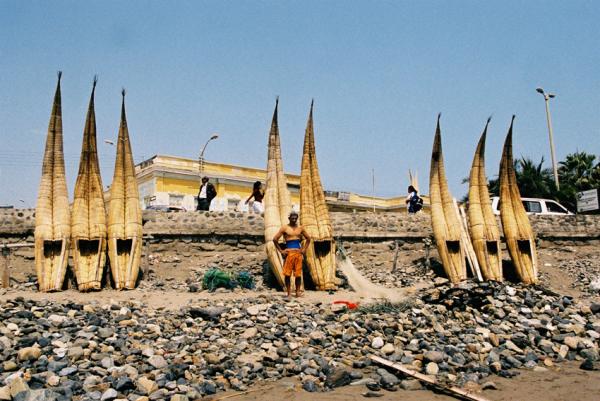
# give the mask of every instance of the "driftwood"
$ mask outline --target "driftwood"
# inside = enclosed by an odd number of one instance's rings
[[[397,267],[397,262],[399,250],[399,244],[398,240],[395,240],[395,252],[394,257],[393,264],[391,272],[393,273],[396,271]]]
[[[458,398],[475,401],[489,401],[489,399],[474,394],[466,390],[453,386],[447,386],[426,375],[422,374],[411,369],[407,368],[400,364],[392,362],[383,358],[371,354],[370,359],[375,362],[399,371],[404,374],[415,378],[421,381],[450,393]]]
[[[262,388],[254,389],[253,389],[232,394],[225,395],[221,397],[214,399],[214,401],[218,401],[222,400],[236,397],[252,393],[261,391],[265,391],[273,388],[275,386],[273,385]]]
[[[472,244],[471,238],[468,231],[466,214],[463,206],[459,207],[455,199],[454,201],[454,205],[458,213],[460,218],[461,228],[461,245],[463,246],[463,250],[467,258],[472,275],[477,278],[478,281],[483,281],[479,263]]]

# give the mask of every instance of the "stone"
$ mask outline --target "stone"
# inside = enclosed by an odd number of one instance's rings
[[[438,365],[434,362],[430,362],[428,363],[427,364],[425,370],[428,375],[430,375],[434,376],[438,374],[439,370],[439,369]]]
[[[395,387],[400,381],[396,376],[390,373],[387,370],[380,368],[378,369],[377,370],[377,374],[381,377],[380,382],[383,388],[390,389]]]
[[[42,352],[41,348],[35,347],[27,347],[19,350],[17,355],[17,359],[20,361],[24,361],[37,360],[41,356]]]
[[[586,359],[580,364],[580,369],[585,370],[591,371],[595,371],[600,370],[600,362],[594,361],[590,359]]]
[[[248,328],[239,336],[244,339],[249,339],[253,338],[257,335],[258,331],[256,327],[251,327],[249,328]]]
[[[10,401],[12,398],[9,386],[4,386],[0,387],[0,401]]]
[[[189,399],[186,395],[180,394],[175,394],[171,396],[170,401],[189,401]]]
[[[54,374],[51,374],[46,378],[46,382],[49,386],[54,387],[58,386],[60,382],[60,377]]]
[[[302,383],[302,387],[305,391],[310,392],[314,392],[318,391],[318,388],[314,380],[306,380]]]
[[[400,387],[405,390],[410,391],[422,390],[422,384],[418,381],[420,380],[412,379],[405,379],[400,382]]]
[[[108,401],[113,400],[118,397],[118,393],[115,389],[109,388],[103,393],[100,399],[102,401]]]
[[[18,366],[14,361],[10,360],[9,361],[5,361],[3,364],[3,371],[5,372],[9,372],[14,371],[18,369]]]
[[[143,376],[136,381],[136,387],[139,392],[144,395],[149,395],[154,392],[158,390],[158,386],[157,383]]]
[[[72,361],[76,361],[82,358],[84,354],[83,348],[79,346],[75,346],[68,349],[67,355]]]
[[[344,386],[350,384],[352,380],[350,373],[347,369],[338,367],[331,370],[331,371],[327,376],[325,383],[328,388],[334,388]]]
[[[13,398],[19,393],[29,391],[29,387],[25,380],[22,377],[18,376],[12,380],[9,384],[10,393]]]
[[[375,349],[379,349],[383,347],[384,346],[384,342],[383,338],[379,337],[374,337],[371,343],[371,347]]]
[[[564,344],[568,346],[571,349],[577,349],[579,342],[579,337],[569,336],[564,338]]]
[[[498,388],[495,382],[491,381],[487,381],[481,385],[481,389],[484,390],[498,390]]]
[[[386,343],[381,349],[381,352],[386,355],[392,354],[395,350],[394,345],[390,343]]]
[[[444,356],[442,352],[436,351],[426,351],[423,355],[424,360],[437,363],[443,362],[444,358]]]
[[[168,366],[167,362],[162,356],[158,355],[153,355],[148,359],[148,363],[154,367],[156,369],[162,369],[167,367]]]

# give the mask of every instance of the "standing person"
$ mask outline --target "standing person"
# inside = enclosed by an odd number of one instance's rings
[[[252,193],[245,202],[247,205],[253,197],[255,199],[251,204],[253,211],[260,214],[264,212],[264,208],[262,202],[264,197],[264,193],[262,190],[262,185],[260,181],[256,181],[253,186],[253,190]]]
[[[216,197],[217,193],[215,188],[213,184],[209,182],[209,178],[205,176],[202,179],[202,184],[201,184],[198,196],[198,200],[197,211],[208,211],[210,206],[211,201]]]
[[[408,188],[408,196],[406,197],[406,201],[408,212],[409,213],[417,213],[422,207],[422,203],[423,205],[422,199],[418,196],[418,192],[411,184]]]
[[[285,259],[283,270],[287,295],[289,298],[291,294],[291,275],[294,274],[296,291],[296,297],[301,297],[300,289],[302,282],[302,270],[303,256],[311,240],[310,237],[303,227],[297,224],[298,220],[298,212],[292,211],[289,215],[289,224],[282,226],[273,239],[276,248],[282,255]],[[286,242],[286,248],[282,249],[278,242],[282,235]],[[303,246],[301,246],[301,238],[303,237],[305,241]]]

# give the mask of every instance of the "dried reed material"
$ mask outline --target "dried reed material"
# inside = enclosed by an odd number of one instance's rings
[[[438,115],[436,130],[432,152],[430,175],[430,192],[431,214],[432,227],[435,241],[445,271],[449,279],[454,283],[460,282],[466,278],[466,272],[465,257],[461,243],[460,221],[454,206],[452,197],[449,191],[445,174],[441,142],[440,119],[440,115]]]
[[[278,100],[277,98],[269,135],[268,148],[268,152],[267,173],[265,195],[263,200],[264,204],[265,239],[267,256],[273,272],[282,288],[285,287],[283,272],[283,258],[277,250],[272,240],[276,234],[283,225],[288,223],[288,218],[289,214],[292,209],[291,198],[287,187],[287,183],[283,168],[278,125]]]
[[[306,259],[313,282],[318,290],[328,290],[336,288],[335,279],[336,265],[334,236],[319,173],[314,140],[313,115],[313,103],[312,101],[305,133],[302,162],[301,163],[300,192],[300,222],[312,239],[306,251]]]
[[[419,191],[418,176],[417,171],[413,174],[411,170],[409,169],[408,173],[409,175],[409,184],[414,187],[417,191],[418,192]]]
[[[115,166],[113,180],[110,190],[110,199],[108,209],[108,248],[111,270],[116,289],[135,289],[141,261],[142,245],[142,214],[140,204],[138,187],[135,175],[135,169],[125,111],[125,91],[122,90],[122,99],[121,116],[117,144]]]
[[[48,129],[43,161],[41,181],[40,183],[36,208],[35,235],[35,263],[39,289],[44,292],[61,290],[63,285],[68,262],[68,253],[71,232],[69,202],[66,181],[63,147],[63,140],[60,81],[62,75],[59,71],[57,84]]]
[[[512,150],[512,141],[513,125],[515,116],[513,116],[505,142],[500,167],[499,177],[500,183],[500,214],[504,235],[508,250],[518,275],[524,284],[534,284],[538,282],[537,269],[537,254],[534,234],[524,207],[522,203],[514,169]]]
[[[473,160],[469,180],[469,191],[468,195],[469,203],[468,215],[469,229],[473,246],[483,277],[487,280],[503,281],[502,269],[502,258],[500,244],[500,235],[498,225],[492,209],[488,188],[488,183],[485,172],[485,142],[490,119],[488,119],[477,146]]]
[[[103,195],[103,190],[98,161],[96,139],[96,128],[94,106],[94,96],[97,79],[94,78],[93,88],[90,99],[83,136],[82,150],[77,178],[75,186],[74,199],[71,219],[72,225],[71,229],[74,267],[79,291],[97,290],[101,288],[101,280],[106,258],[106,237],[107,233],[106,218]]]

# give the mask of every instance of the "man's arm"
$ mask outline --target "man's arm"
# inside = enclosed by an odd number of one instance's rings
[[[285,231],[285,227],[282,227],[273,238],[273,242],[276,248],[281,254],[285,254],[287,252],[286,250],[282,250],[279,244],[279,240],[284,233]]]
[[[309,245],[311,241],[311,238],[303,227],[302,228],[301,234],[304,238],[304,243],[302,248],[301,251],[304,254]]]

